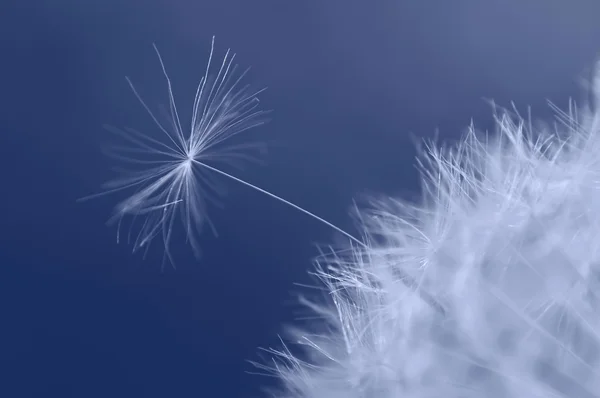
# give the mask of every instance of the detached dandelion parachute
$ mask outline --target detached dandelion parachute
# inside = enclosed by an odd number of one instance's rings
[[[496,111],[496,135],[480,134],[472,127],[458,146],[439,150],[431,143],[420,161],[423,173],[423,201],[417,204],[386,198],[374,202],[374,211],[362,211],[363,229],[370,242],[368,247],[352,246],[350,256],[342,253],[318,261],[317,272],[330,298],[330,304],[310,303],[310,308],[322,317],[322,323],[313,324],[311,329],[294,333],[295,341],[305,347],[301,356],[287,348],[272,350],[272,363],[260,365],[281,379],[284,387],[273,396],[292,398],[549,398],[600,398],[600,63],[592,86],[594,98],[590,106],[578,108],[571,103],[567,111],[557,110],[555,124],[534,125],[514,112]],[[416,293],[425,289],[443,309],[428,304]],[[418,289],[408,289],[403,274],[418,282]]]
[[[157,237],[161,237],[168,259],[173,261],[169,248],[173,235],[173,230],[178,218],[183,224],[186,238],[196,253],[200,252],[197,237],[205,223],[212,225],[206,208],[209,201],[218,203],[223,189],[215,179],[215,173],[236,179],[216,167],[217,162],[230,162],[246,158],[243,145],[227,146],[227,141],[234,136],[266,122],[266,112],[259,109],[258,95],[264,90],[252,90],[242,81],[247,71],[239,73],[238,66],[234,63],[235,55],[228,50],[216,72],[212,68],[215,41],[213,36],[210,54],[205,72],[198,85],[192,108],[191,122],[187,129],[181,122],[170,81],[158,49],[154,46],[167,84],[169,99],[169,107],[166,122],[161,122],[141,97],[129,79],[127,80],[136,96],[156,125],[161,135],[157,137],[130,129],[124,130],[109,128],[125,140],[126,146],[112,146],[109,154],[135,168],[119,178],[104,185],[106,191],[83,199],[123,190],[134,190],[132,194],[117,205],[111,220],[119,223],[119,231],[124,217],[130,217],[139,224],[138,231],[132,239],[134,251],[147,247]]]
[[[81,201],[124,190],[133,190],[132,194],[118,204],[110,221],[118,223],[117,238],[119,242],[122,221],[126,216],[133,219],[127,239],[133,241],[133,250],[147,249],[155,238],[161,237],[166,259],[173,265],[173,259],[170,248],[177,219],[183,224],[186,239],[198,256],[200,249],[198,237],[204,224],[208,224],[215,231],[207,210],[208,203],[218,204],[223,188],[215,178],[219,176],[235,181],[272,198],[309,216],[359,243],[357,239],[324,219],[297,205],[257,186],[224,171],[216,166],[218,162],[231,164],[238,161],[251,159],[243,150],[249,148],[248,144],[229,145],[227,141],[237,135],[267,122],[267,111],[260,110],[258,95],[265,90],[254,90],[242,82],[248,70],[238,73],[238,67],[234,62],[235,55],[227,51],[216,73],[211,68],[214,51],[214,40],[213,36],[207,67],[196,89],[189,129],[185,129],[178,112],[171,83],[158,49],[154,46],[167,84],[169,99],[169,108],[166,122],[161,122],[138,93],[131,81],[127,78],[132,90],[161,133],[159,138],[131,129],[122,130],[110,127],[108,129],[124,139],[127,145],[110,147],[109,155],[135,168],[119,178],[103,185],[106,191],[85,197]],[[137,233],[133,232],[136,221],[139,226]]]

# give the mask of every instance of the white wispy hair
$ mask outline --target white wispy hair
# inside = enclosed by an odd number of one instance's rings
[[[219,205],[224,189],[214,176],[224,177],[262,191],[257,187],[222,170],[219,165],[235,165],[241,161],[254,160],[244,151],[252,146],[247,144],[229,144],[230,140],[238,135],[267,122],[268,111],[261,110],[258,96],[265,89],[253,89],[243,81],[249,69],[240,72],[238,65],[234,63],[236,54],[228,50],[217,68],[213,68],[215,40],[213,35],[210,53],[204,73],[197,86],[192,107],[191,119],[188,126],[182,123],[173,92],[172,84],[158,49],[154,46],[161,67],[168,92],[169,107],[162,121],[149,107],[128,78],[128,82],[135,95],[154,123],[160,134],[156,136],[130,129],[107,128],[123,139],[124,145],[114,145],[107,151],[109,155],[128,166],[117,179],[104,184],[104,192],[80,199],[85,200],[127,189],[133,192],[116,205],[111,221],[119,222],[117,240],[120,240],[120,227],[124,218],[131,218],[132,222],[128,237],[133,243],[133,250],[147,250],[154,238],[161,238],[166,259],[173,264],[170,246],[173,239],[173,229],[178,218],[182,223],[186,240],[198,257],[200,252],[199,235],[205,223],[216,233],[209,216],[208,203]],[[138,221],[137,232],[131,233],[136,220]]]
[[[439,149],[431,142],[418,161],[423,175],[423,199],[417,204],[390,198],[376,199],[371,209],[359,213],[367,245],[353,244],[349,250],[318,259],[316,274],[324,284],[329,298],[327,304],[318,301],[304,302],[322,320],[292,334],[301,349],[271,349],[273,361],[260,366],[277,375],[283,386],[273,396],[284,398],[465,398],[600,397],[600,63],[591,86],[593,99],[585,108],[570,102],[566,112],[551,104],[557,115],[554,123],[534,124],[514,111],[495,110],[496,133],[482,134],[472,126],[458,145]]]

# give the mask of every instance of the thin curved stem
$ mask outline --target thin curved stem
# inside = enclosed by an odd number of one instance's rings
[[[337,231],[364,248],[368,246],[363,242],[349,233],[338,227],[330,222],[303,208],[281,197],[259,187],[223,171],[193,159],[194,163],[215,172],[264,194],[293,208],[311,217]]]

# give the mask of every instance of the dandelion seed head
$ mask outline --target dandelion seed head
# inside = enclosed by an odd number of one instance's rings
[[[592,86],[593,103],[579,108],[571,102],[566,112],[551,104],[556,113],[555,123],[536,125],[514,111],[495,109],[496,132],[482,133],[472,125],[457,146],[439,148],[436,143],[427,144],[418,162],[422,171],[423,195],[417,203],[386,197],[373,200],[370,210],[359,211],[367,246],[353,245],[350,250],[319,258],[316,272],[327,293],[327,302],[308,302],[308,307],[322,318],[307,329],[293,331],[291,341],[300,345],[299,349],[271,350],[273,363],[261,366],[278,377],[283,387],[272,396],[291,398],[467,398],[600,397],[600,165],[600,79],[597,74]]]

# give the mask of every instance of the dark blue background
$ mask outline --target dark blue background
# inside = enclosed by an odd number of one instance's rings
[[[282,324],[294,320],[294,282],[305,283],[315,242],[330,243],[333,233],[313,220],[230,181],[224,209],[210,212],[221,236],[202,235],[204,258],[198,263],[184,244],[175,245],[179,269],[160,271],[161,253],[153,250],[145,261],[127,246],[115,243],[115,229],[103,226],[118,196],[76,205],[77,198],[97,191],[113,165],[99,150],[110,138],[101,127],[104,123],[145,128],[149,122],[123,78],[129,74],[151,104],[165,103],[164,84],[151,43],[158,44],[177,90],[180,108],[188,107],[208,54],[211,35],[216,35],[219,54],[232,46],[242,65],[252,66],[251,81],[269,87],[262,100],[274,111],[272,123],[251,133],[254,140],[273,142],[264,167],[250,167],[240,175],[303,206],[352,231],[347,209],[353,197],[370,191],[409,196],[419,188],[413,162],[415,150],[408,133],[429,137],[439,128],[442,139],[455,139],[473,117],[482,126],[490,126],[490,111],[483,98],[494,98],[504,106],[514,99],[522,109],[530,103],[536,115],[547,115],[546,97],[565,105],[567,96],[579,93],[579,80],[600,53],[600,3],[596,0],[376,0],[125,0],[85,1],[79,0],[3,1],[0,6],[0,155],[1,169],[0,222],[0,397],[253,397],[274,380],[245,373],[254,369],[244,361],[257,359],[257,346],[275,346]]]

